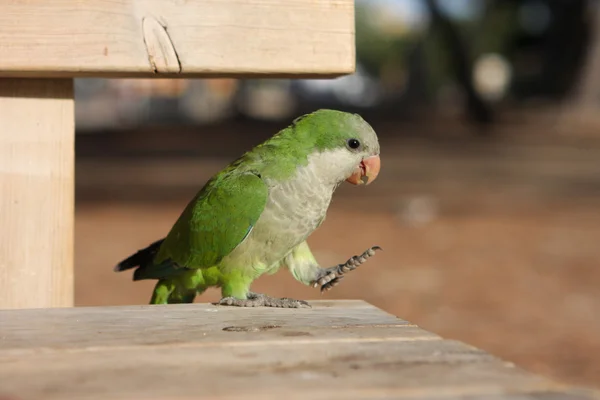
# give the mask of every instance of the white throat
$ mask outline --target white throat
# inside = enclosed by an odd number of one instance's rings
[[[299,167],[297,171],[296,179],[306,179],[311,181],[315,184],[323,185],[332,191],[341,183],[351,175],[359,161],[354,154],[343,148],[314,153],[308,156],[308,165]]]

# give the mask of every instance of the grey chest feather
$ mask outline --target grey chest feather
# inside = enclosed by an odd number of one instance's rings
[[[278,182],[271,185],[269,196],[266,206],[252,233],[255,239],[263,240],[267,244],[275,257],[282,257],[294,247],[305,240],[323,221],[331,201],[334,188],[330,185],[323,184],[318,178],[312,168],[300,168],[295,178],[285,182]]]

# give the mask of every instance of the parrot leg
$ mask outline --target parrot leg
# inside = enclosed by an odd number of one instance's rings
[[[318,271],[317,278],[310,284],[315,288],[321,285],[321,292],[328,291],[338,284],[344,278],[345,274],[355,269],[375,254],[376,250],[383,250],[378,246],[373,246],[365,251],[359,256],[353,256],[343,264],[341,264],[328,268],[323,268]]]
[[[169,304],[169,299],[171,295],[175,290],[175,285],[173,281],[168,279],[161,279],[156,284],[149,304]]]
[[[275,298],[262,294],[252,292],[248,292],[246,299],[240,299],[233,297],[223,297],[217,304],[218,305],[244,307],[267,307],[290,308],[312,308],[306,301],[287,298]]]

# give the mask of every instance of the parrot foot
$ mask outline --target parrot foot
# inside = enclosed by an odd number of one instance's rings
[[[338,285],[347,273],[355,269],[362,264],[366,262],[366,260],[374,255],[377,250],[382,250],[382,248],[378,246],[373,246],[365,251],[359,256],[353,256],[343,264],[338,265],[333,267],[320,269],[317,277],[311,284],[314,288],[321,286],[321,292],[327,291]]]
[[[262,294],[251,292],[249,292],[246,299],[240,299],[233,297],[224,297],[215,305],[245,307],[267,307],[290,308],[312,308],[305,300],[297,300],[289,298],[275,298]]]

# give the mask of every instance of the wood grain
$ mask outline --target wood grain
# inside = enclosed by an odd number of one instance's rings
[[[210,346],[249,341],[281,341],[283,345],[290,340],[354,340],[373,341],[399,338],[403,340],[437,340],[441,338],[371,306],[361,307],[365,303],[349,301],[337,303],[320,301],[317,308],[296,310],[253,308],[225,308],[207,304],[178,305],[175,309],[169,305],[112,307],[79,307],[74,309],[28,310],[0,313],[3,321],[1,329],[0,352],[10,351],[13,355],[31,351],[37,352],[123,346],[174,345],[181,347]],[[372,327],[378,327],[378,337],[372,338]],[[331,305],[343,303],[344,307]],[[105,323],[110,317],[110,325]],[[89,335],[93,331],[98,335]],[[140,335],[141,331],[149,334]]]
[[[267,399],[284,397],[288,399],[520,399],[594,399],[596,394],[585,390],[567,387],[526,372],[477,349],[457,341],[447,340],[360,301],[314,301],[312,309],[290,310],[262,308],[232,308],[201,304],[158,306],[92,307],[61,309],[0,311],[0,392],[21,399],[182,399],[204,398],[237,399]]]
[[[22,77],[125,76],[332,76],[352,73],[355,67],[354,0],[77,0],[7,0],[0,2],[0,76]]]
[[[0,231],[2,235],[0,242],[0,308],[22,308],[68,306],[73,305],[73,235],[74,201],[74,109],[72,80],[42,80],[0,79]]]

